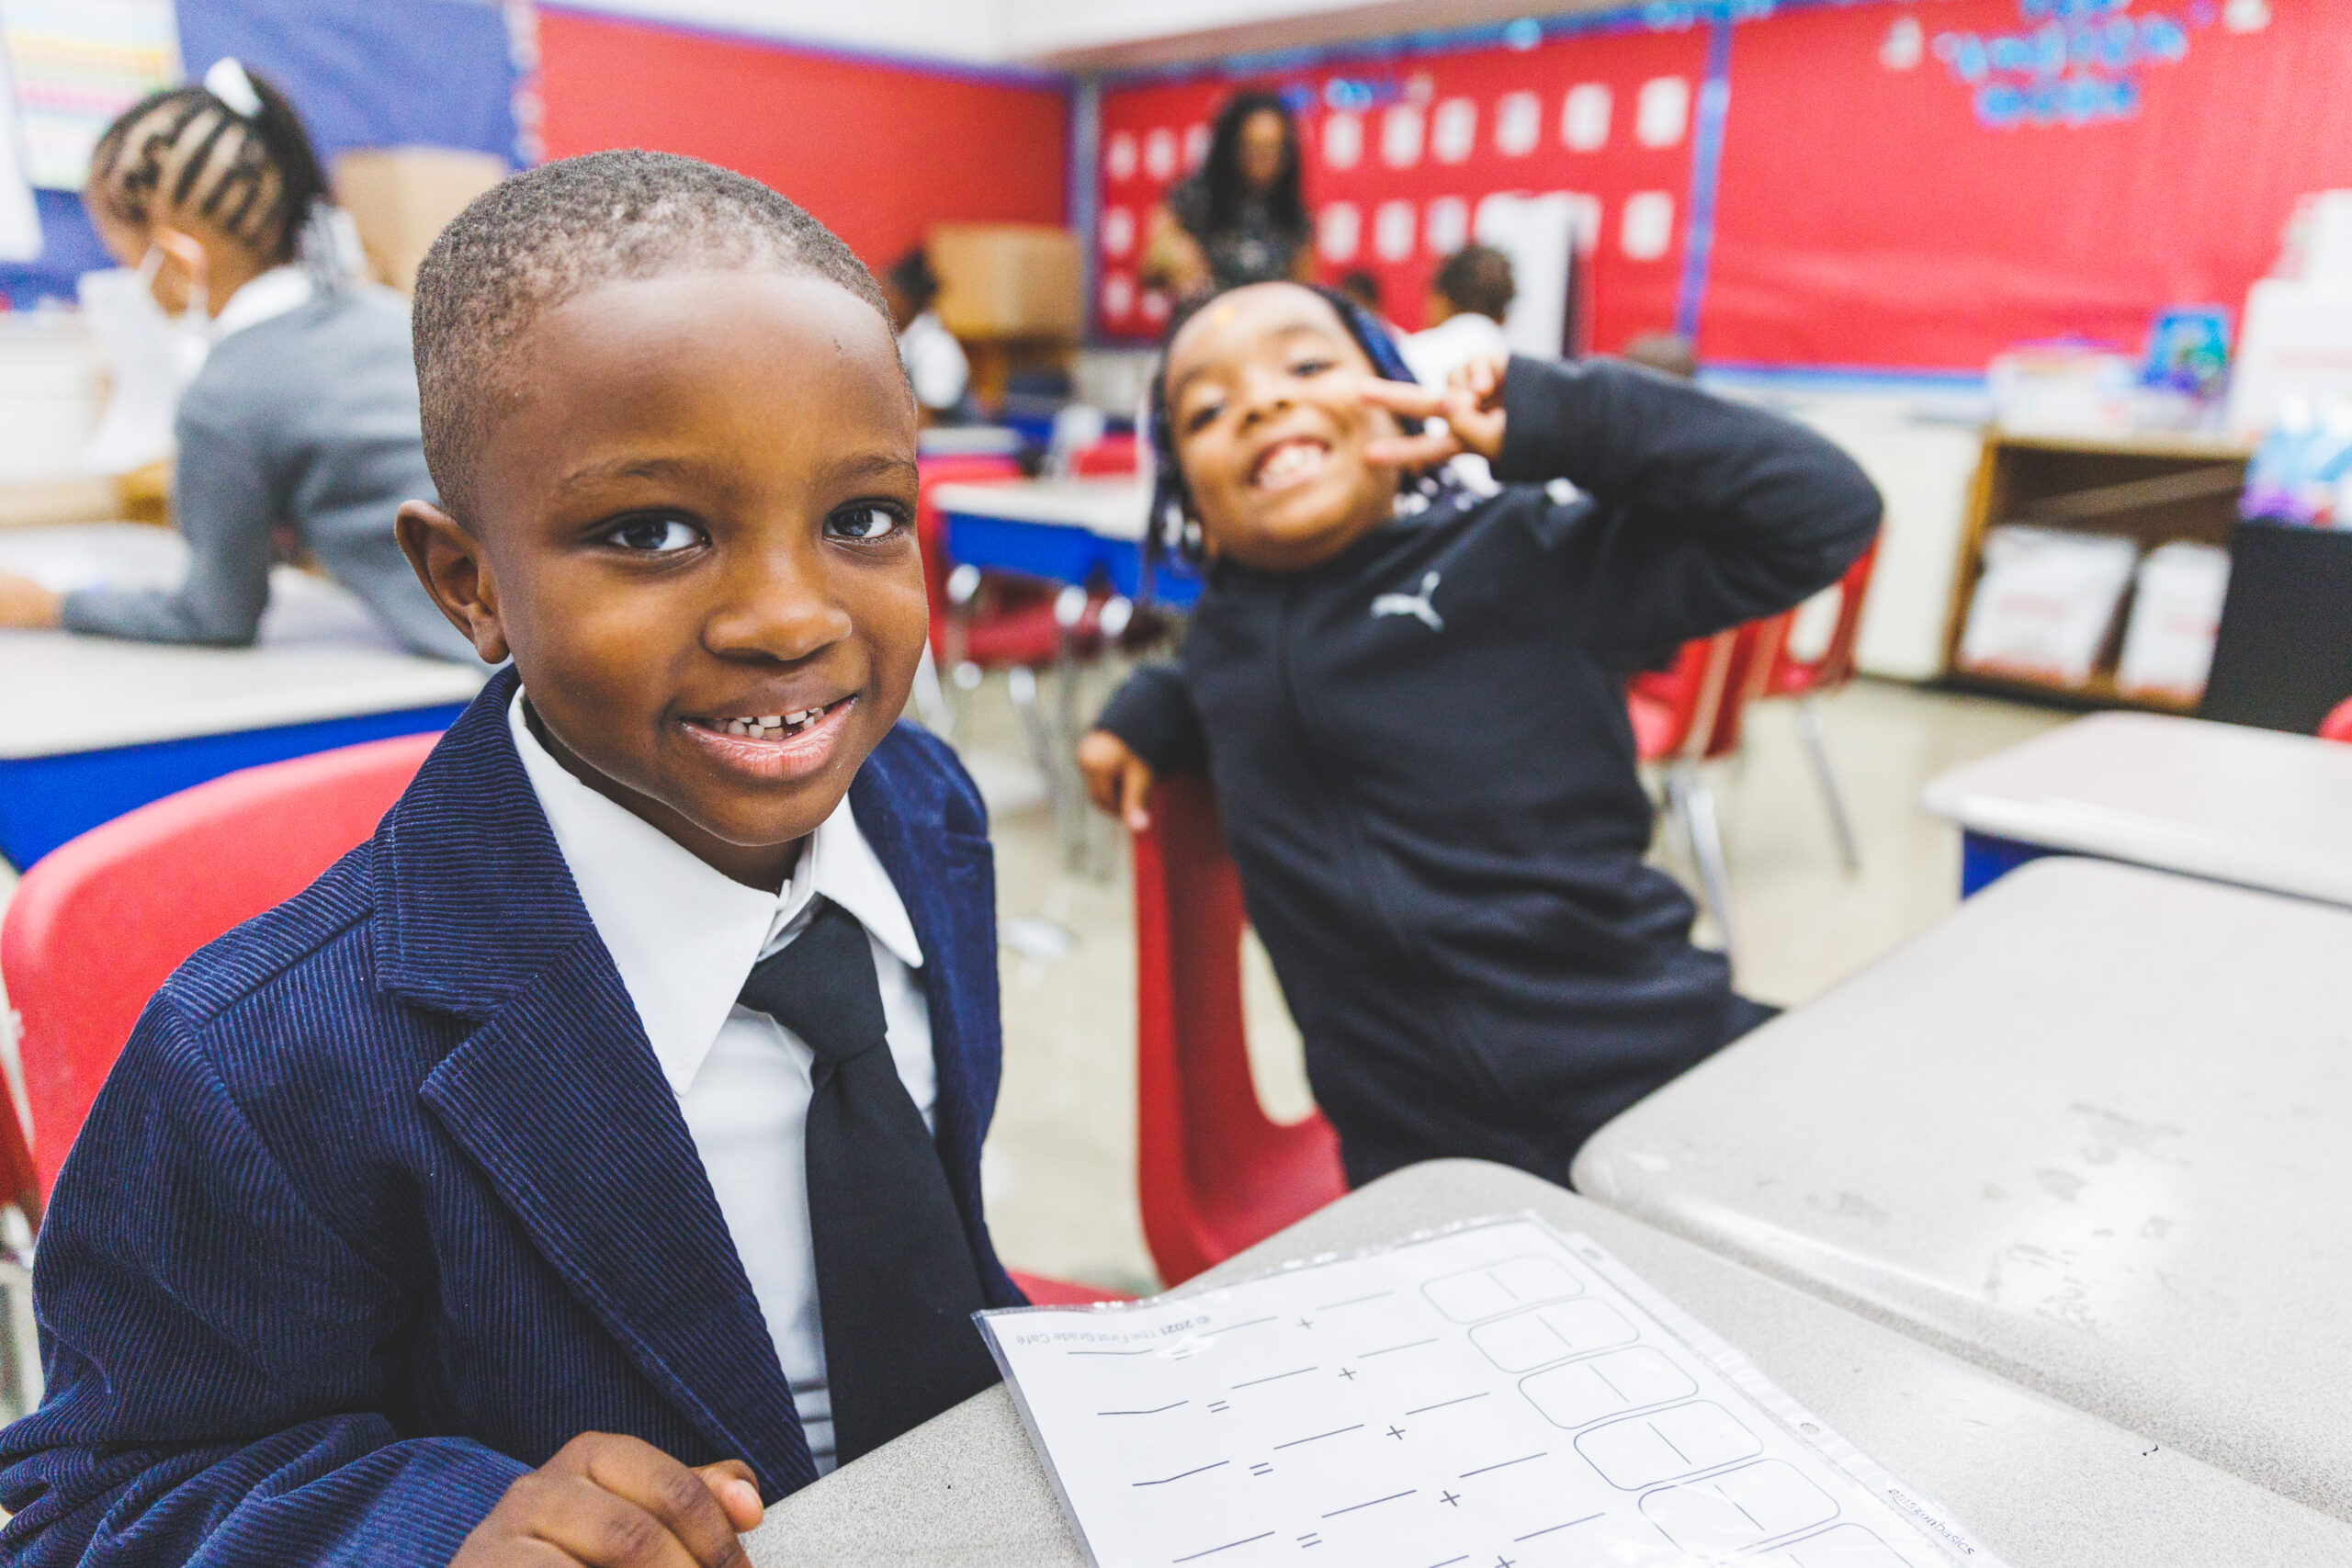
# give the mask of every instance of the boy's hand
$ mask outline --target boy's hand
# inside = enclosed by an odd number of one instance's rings
[[[1374,378],[1364,381],[1362,396],[1366,403],[1407,416],[1444,421],[1444,429],[1367,443],[1363,453],[1367,462],[1409,469],[1427,468],[1466,452],[1492,461],[1500,455],[1506,426],[1502,400],[1506,362],[1489,358],[1472,361],[1455,371],[1443,389]]]
[[[0,629],[49,629],[59,626],[61,596],[31,579],[13,573],[0,572]]]
[[[585,1432],[567,1444],[545,1466],[514,1482],[497,1505],[458,1548],[451,1568],[749,1568],[737,1535],[758,1525],[763,1512],[750,1467],[736,1460],[693,1469],[634,1437]]]
[[[1150,767],[1136,755],[1119,737],[1104,728],[1090,731],[1078,745],[1077,760],[1091,800],[1100,809],[1123,820],[1132,831],[1143,832],[1151,823],[1143,803],[1155,777]]]

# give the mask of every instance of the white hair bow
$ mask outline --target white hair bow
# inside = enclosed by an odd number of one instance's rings
[[[202,78],[202,86],[235,113],[248,120],[256,118],[263,109],[262,101],[242,62],[234,57],[223,57],[210,67]]]

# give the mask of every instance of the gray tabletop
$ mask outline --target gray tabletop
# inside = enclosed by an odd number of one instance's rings
[[[1563,1230],[1586,1232],[1751,1359],[1768,1376],[1891,1472],[1939,1501],[2012,1568],[2145,1568],[2151,1564],[2352,1564],[2352,1529],[2091,1416],[2064,1406],[1928,1347],[1514,1170],[1474,1162],[1444,1162],[1414,1168],[1371,1185],[1202,1277],[1204,1287],[1301,1257],[1373,1245],[1465,1218],[1532,1210]],[[857,1568],[927,1564],[985,1568],[1056,1568],[1084,1563],[1003,1388],[993,1389],[778,1505],[746,1542],[757,1568]]]
[[[1572,1173],[1580,1191],[2271,1489],[2352,1519],[2352,912],[2128,867],[2066,859],[2035,862],[1978,896],[1945,922],[1824,998],[1775,1021],[1621,1116],[1587,1145]]]
[[[2352,747],[2297,735],[2161,715],[2117,712],[2091,716],[1940,775],[1923,793],[1926,808],[1978,833],[2352,906]]]

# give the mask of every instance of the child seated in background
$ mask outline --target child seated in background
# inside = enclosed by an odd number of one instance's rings
[[[1637,775],[1623,681],[1656,649],[1787,608],[1836,580],[1875,533],[1880,498],[1858,468],[1825,440],[1785,420],[1618,363],[1476,362],[1449,389],[1418,386],[1377,327],[1344,301],[1294,284],[1267,284],[1225,293],[1182,322],[1170,339],[1153,423],[1161,488],[1154,518],[1207,558],[1207,581],[1177,663],[1140,669],[1113,698],[1080,752],[1093,798],[1140,829],[1154,777],[1205,765],[1254,921],[1301,1032],[1317,1100],[1338,1131],[1351,1183],[1431,1156],[1483,1156],[1564,1183],[1576,1150],[1602,1122],[1770,1012],[1733,992],[1724,958],[1690,943],[1693,904],[1672,878],[1645,863],[1655,812]],[[1440,467],[1464,451],[1488,458],[1502,492],[1480,500]]]
[[[0,1435],[0,1556],[32,1564],[735,1565],[762,1506],[998,1381],[970,1313],[1022,1299],[993,1254],[980,1211],[979,1156],[1000,1068],[992,873],[980,798],[943,743],[897,725],[925,640],[927,599],[914,536],[916,420],[880,293],[851,251],[808,215],[753,181],[684,158],[614,152],[543,165],[481,196],[439,237],[419,273],[414,310],[427,446],[445,503],[403,506],[401,540],[442,612],[498,674],[442,740],[378,832],[300,896],[196,953],[151,1001],[72,1149],[43,1224],[35,1284],[50,1384],[42,1408]]]
[[[1435,273],[1424,309],[1428,327],[1401,340],[1402,356],[1417,380],[1427,386],[1444,387],[1455,371],[1476,360],[1506,358],[1510,351],[1500,324],[1517,293],[1510,259],[1499,250],[1473,243],[1452,254]]]
[[[119,116],[96,143],[84,199],[96,231],[118,262],[149,275],[153,295],[164,311],[199,321],[205,359],[178,402],[172,509],[191,552],[187,581],[171,591],[100,587],[59,595],[24,578],[0,573],[0,626],[47,627],[155,642],[243,646],[253,642],[268,599],[274,534],[283,526],[327,573],[355,593],[399,642],[414,651],[470,662],[474,650],[439,614],[403,558],[393,527],[401,501],[434,494],[423,446],[406,306],[392,291],[345,276],[334,258],[326,182],[296,111],[268,82],[225,59],[199,84],[157,93]]]
[[[933,308],[943,286],[924,250],[919,246],[903,256],[883,278],[884,296],[898,333],[899,351],[913,389],[921,416],[926,423],[963,421],[968,412],[969,363],[964,350]]]

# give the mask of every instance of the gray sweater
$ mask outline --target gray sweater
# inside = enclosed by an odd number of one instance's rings
[[[401,501],[436,497],[421,446],[418,395],[405,303],[387,289],[355,288],[323,288],[299,308],[234,333],[218,344],[183,397],[176,420],[175,516],[192,553],[188,579],[175,590],[94,589],[69,593],[62,605],[62,623],[74,631],[158,642],[239,646],[252,644],[267,599],[273,528],[286,524],[328,573],[360,598],[390,633],[418,653],[470,660],[475,651],[436,610],[396,543],[393,522]]]

